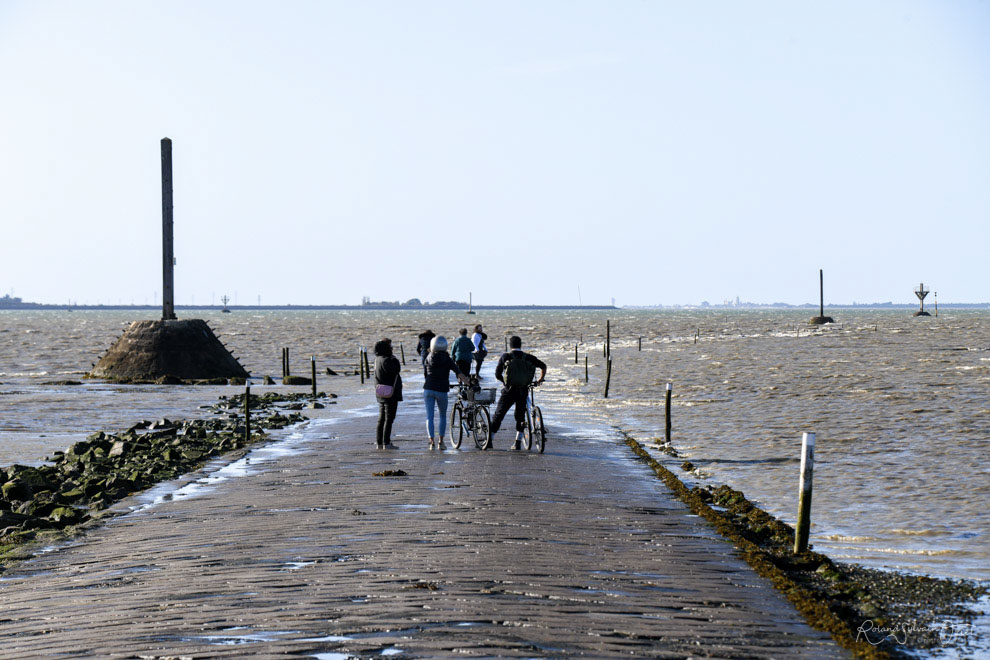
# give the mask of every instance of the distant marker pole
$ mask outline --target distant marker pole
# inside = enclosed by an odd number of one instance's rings
[[[606,357],[611,357],[610,334],[610,321],[611,320],[607,319],[606,334]]]
[[[804,553],[808,548],[812,497],[812,489],[814,461],[816,433],[803,433],[802,440],[802,451],[800,467],[799,498],[799,508],[794,548],[794,554]]]
[[[315,398],[317,395],[317,386],[316,365],[315,356],[311,356],[311,366],[312,388],[312,396]]]
[[[610,385],[610,379],[612,371],[612,359],[608,358],[606,362],[606,378],[603,398],[607,399]]]
[[[671,441],[671,430],[672,426],[671,419],[672,383],[666,383],[665,402],[665,440],[668,445]]]
[[[405,366],[406,362],[405,360],[404,349],[403,345],[400,341],[400,349],[402,365]]]
[[[250,442],[251,433],[250,414],[250,386],[246,385],[245,389],[244,408],[245,429],[244,438],[245,443]]]
[[[585,358],[585,379],[586,385],[589,381],[589,375],[588,360],[588,356],[586,353]]]
[[[575,364],[578,364],[578,346],[576,342],[574,349],[574,358]]]
[[[638,341],[638,350],[641,351],[642,351],[642,336],[639,336]]]
[[[285,347],[285,376],[291,376],[290,357],[290,351],[289,347]]]

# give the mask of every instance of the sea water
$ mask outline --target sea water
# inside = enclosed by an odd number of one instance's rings
[[[483,322],[493,361],[503,349],[506,335],[520,334],[528,348],[550,364],[547,386],[538,395],[548,412],[581,406],[643,441],[664,436],[664,385],[673,384],[673,446],[697,471],[681,474],[694,483],[728,484],[791,524],[796,514],[801,432],[816,432],[812,545],[836,559],[936,575],[989,579],[990,478],[984,458],[990,446],[990,310],[942,311],[939,317],[916,318],[904,310],[829,310],[836,324],[808,327],[809,310],[738,310],[480,311],[473,317],[457,311],[322,311],[238,310],[233,313],[178,311],[181,318],[203,317],[255,378],[281,374],[281,348],[289,347],[293,375],[309,376],[311,355],[317,359],[321,390],[359,387],[356,377],[324,375],[328,366],[339,372],[357,369],[358,350],[386,336],[405,351],[407,370],[417,370],[416,335],[428,328],[452,338],[460,328]],[[115,385],[82,377],[131,321],[157,317],[154,311],[0,311],[0,464],[34,463],[97,430],[121,430],[142,419],[212,415],[202,406],[241,389],[221,386]],[[606,320],[610,321],[613,370],[608,399],[603,399]],[[589,382],[585,382],[584,356],[589,357]],[[69,379],[82,385],[52,384]]]

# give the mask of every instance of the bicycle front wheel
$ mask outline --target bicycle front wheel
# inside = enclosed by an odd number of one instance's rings
[[[545,448],[546,440],[546,431],[543,420],[542,411],[538,406],[535,406],[533,410],[533,438],[536,448],[539,453],[543,453]]]
[[[459,401],[452,408],[450,422],[450,438],[452,446],[456,449],[460,447],[464,433],[463,418],[463,410]]]
[[[489,411],[483,406],[477,406],[474,412],[474,422],[475,442],[478,449],[483,449],[489,441],[490,437],[490,418]]]
[[[533,424],[531,415],[529,410],[527,408],[525,415],[525,425],[523,431],[523,436],[522,440],[523,448],[528,451],[531,448],[533,436]]]

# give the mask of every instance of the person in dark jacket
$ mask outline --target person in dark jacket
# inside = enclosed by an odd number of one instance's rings
[[[450,348],[449,352],[461,372],[466,375],[470,375],[472,359],[475,348],[474,344],[471,339],[467,336],[467,328],[462,328],[459,332],[459,337],[455,339]]]
[[[430,351],[431,341],[436,335],[433,331],[429,329],[418,335],[417,353],[419,353],[421,357],[421,363],[425,365],[425,363]]]
[[[392,448],[391,437],[392,425],[396,415],[398,403],[402,400],[402,381],[400,373],[401,367],[399,360],[394,356],[390,339],[386,338],[376,342],[374,349],[375,358],[374,369],[374,375],[376,387],[376,396],[379,406],[379,414],[376,437],[378,449]],[[378,395],[377,385],[385,385],[393,387],[392,395],[386,398]]]
[[[431,341],[430,351],[424,365],[424,398],[427,420],[427,428],[429,436],[429,446],[432,451],[435,441],[438,449],[446,449],[443,440],[446,428],[446,413],[448,401],[448,394],[450,387],[449,376],[452,371],[461,383],[469,384],[468,376],[463,374],[447,352],[448,344],[446,338],[442,336],[435,336]],[[435,408],[439,408],[439,431],[434,442],[434,412]]]
[[[501,393],[492,422],[490,432],[490,439],[495,435],[508,411],[514,405],[514,414],[516,429],[515,441],[512,448],[516,450],[520,449],[520,445],[526,424],[525,415],[527,407],[530,382],[511,383],[504,377],[509,363],[514,360],[523,360],[528,362],[531,369],[526,373],[530,378],[538,368],[542,371],[538,382],[542,383],[546,377],[547,365],[536,357],[521,350],[521,338],[513,335],[509,340],[510,351],[501,356],[496,366],[495,373],[495,378],[505,386]],[[492,443],[491,439],[486,445],[485,449],[490,448]]]

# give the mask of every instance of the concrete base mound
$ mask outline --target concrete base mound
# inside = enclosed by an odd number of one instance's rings
[[[829,316],[818,316],[810,318],[809,325],[823,325],[829,323],[834,323],[834,319]]]
[[[87,376],[93,378],[103,378],[121,382],[166,382],[237,378],[248,378],[249,374],[219,340],[205,321],[197,319],[182,320],[135,321],[103,356]]]
[[[913,314],[914,317],[928,317],[932,315],[928,312],[922,311],[918,311]]]

